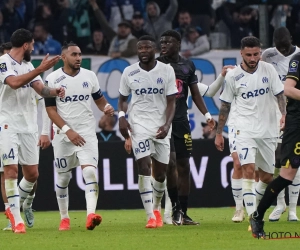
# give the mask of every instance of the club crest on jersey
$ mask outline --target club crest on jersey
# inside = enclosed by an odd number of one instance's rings
[[[163,79],[159,77],[157,80],[157,84],[163,84]]]
[[[1,63],[0,66],[0,72],[2,72],[2,73],[7,71],[7,68],[6,63]]]
[[[89,86],[88,82],[83,82],[82,84],[83,88],[88,88]]]
[[[299,61],[295,60],[292,60],[290,63],[289,68],[289,72],[297,72]]]
[[[236,81],[240,80],[243,76],[244,78],[244,74],[242,73],[240,74],[239,75],[235,77],[235,81]]]
[[[262,80],[263,83],[268,83],[268,78],[267,77],[263,77]]]
[[[54,83],[58,83],[67,77],[64,75],[61,76],[57,79],[56,79]]]

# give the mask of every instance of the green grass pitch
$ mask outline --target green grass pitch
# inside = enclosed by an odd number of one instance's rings
[[[104,210],[98,211],[103,217],[102,223],[92,231],[85,230],[85,222],[86,214],[82,211],[70,211],[71,225],[71,230],[62,232],[58,231],[59,221],[59,212],[35,212],[35,224],[33,228],[27,229],[27,233],[21,235],[6,231],[0,231],[0,250],[19,250],[26,249],[33,250],[37,249],[42,250],[63,250],[76,249],[80,250],[101,249],[128,249],[151,250],[180,249],[184,250],[195,249],[207,250],[208,249],[217,249],[240,250],[244,249],[255,250],[262,249],[267,250],[286,249],[291,250],[300,248],[300,239],[263,240],[259,240],[252,238],[251,233],[247,231],[248,222],[236,223],[231,222],[231,218],[234,212],[234,208],[200,208],[189,210],[189,215],[194,219],[200,222],[200,226],[182,226],[164,225],[164,227],[155,229],[145,229],[146,220],[144,210]],[[289,232],[293,234],[298,233],[300,236],[300,222],[286,222],[287,212],[281,216],[281,221],[272,223],[267,221],[265,227],[265,232]],[[4,215],[0,215],[0,226],[3,227],[7,225],[7,220]],[[265,218],[267,219],[271,210],[270,208]],[[276,237],[275,233],[272,237]]]

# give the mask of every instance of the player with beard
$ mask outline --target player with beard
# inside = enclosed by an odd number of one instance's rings
[[[157,60],[172,66],[175,72],[178,92],[176,96],[176,109],[173,121],[172,122],[172,129],[171,148],[170,159],[167,172],[167,183],[168,193],[172,203],[172,221],[174,225],[199,225],[199,223],[194,221],[187,215],[188,197],[190,190],[190,167],[189,160],[192,150],[192,143],[191,132],[187,112],[188,108],[187,104],[188,90],[190,89],[192,98],[197,107],[203,115],[205,115],[206,121],[212,129],[215,125],[215,123],[207,109],[198,88],[198,80],[195,71],[195,67],[192,61],[182,58],[179,54],[180,49],[181,37],[179,33],[173,30],[168,30],[163,33],[160,40],[161,48],[161,56],[157,58]]]
[[[132,148],[138,165],[138,183],[140,195],[147,215],[147,221],[146,228],[151,228],[162,227],[163,223],[159,208],[160,204],[166,185],[166,172],[169,161],[170,147],[171,128],[175,110],[175,103],[177,91],[174,71],[171,66],[155,60],[155,53],[156,47],[154,38],[150,36],[141,36],[137,44],[137,50],[139,62],[125,68],[121,78],[119,93],[120,92],[118,107],[119,109],[119,125],[120,131],[125,139],[129,138],[128,130],[131,131]],[[128,110],[129,121],[124,118],[128,108],[127,101],[131,93],[131,104]],[[151,184],[151,160],[152,164],[153,190]]]
[[[265,183],[270,183],[273,177],[275,161],[275,151],[277,143],[279,118],[277,115],[277,108],[281,113],[280,125],[283,129],[285,120],[285,103],[283,93],[283,85],[279,79],[276,71],[272,65],[260,60],[260,55],[261,43],[256,37],[251,36],[241,39],[241,48],[242,64],[228,72],[225,78],[224,89],[220,97],[221,103],[217,133],[215,140],[215,144],[218,150],[224,151],[224,140],[222,133],[230,111],[231,103],[235,102],[235,121],[236,149],[242,168],[243,179],[242,182],[242,193],[248,216],[252,215],[256,208],[255,181],[255,166],[257,166],[259,171],[259,180]],[[274,100],[274,95],[277,99],[277,104]],[[260,190],[263,196],[264,190]]]
[[[57,173],[57,179],[55,188],[61,219],[59,227],[59,231],[70,230],[70,220],[68,212],[69,198],[68,187],[71,176],[71,170],[79,165],[81,166],[83,177],[85,181],[85,195],[87,212],[86,225],[86,230],[92,230],[102,222],[101,216],[95,213],[98,197],[98,185],[96,175],[96,170],[98,166],[98,140],[95,131],[95,118],[91,107],[93,99],[98,108],[106,114],[111,116],[115,113],[111,105],[107,102],[101,91],[97,77],[94,72],[81,67],[82,57],[80,48],[75,44],[71,42],[62,46],[62,53],[63,67],[49,74],[46,79],[47,86],[56,87],[65,87],[66,98],[58,98],[46,99],[46,109],[49,117],[54,124],[54,130],[55,134],[52,142],[54,151],[55,160],[55,169]]]
[[[30,62],[34,42],[32,34],[28,30],[22,29],[18,29],[12,34],[11,38],[12,48],[10,52],[0,57],[0,110],[1,114],[0,119],[0,152],[4,167],[5,185],[6,194],[11,211],[8,215],[12,224],[13,231],[16,233],[26,233],[25,226],[20,214],[20,206],[31,191],[38,177],[38,161],[39,157],[38,138],[38,126],[36,122],[36,104],[32,94],[32,88],[40,95],[44,97],[64,96],[64,88],[52,89],[43,85],[42,79],[39,75],[55,65],[61,57],[56,56],[49,60],[47,55],[39,66],[35,69]],[[19,184],[19,189],[17,184],[18,170],[18,162],[22,167],[23,177]]]

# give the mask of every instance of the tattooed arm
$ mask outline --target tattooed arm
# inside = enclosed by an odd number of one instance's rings
[[[229,112],[230,112],[231,104],[232,103],[228,103],[223,101],[221,102],[221,106],[219,114],[219,118],[217,130],[217,134],[221,134],[222,136],[222,132],[228,118]]]
[[[63,98],[65,94],[65,92],[64,88],[61,87],[56,89],[54,88],[50,88],[46,86],[40,81],[34,81],[32,84],[33,89],[40,95],[43,97],[47,98],[48,97],[54,97],[58,96]]]
[[[280,129],[283,130],[284,130],[285,126],[286,107],[286,100],[284,96],[284,93],[283,92],[279,94],[275,97],[277,97],[278,105],[280,111],[282,115],[282,116],[280,120]]]

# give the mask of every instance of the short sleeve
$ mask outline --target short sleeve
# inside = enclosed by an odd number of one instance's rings
[[[178,90],[176,84],[176,78],[174,70],[171,66],[168,66],[169,75],[168,79],[166,92],[166,96],[173,95],[178,93]]]
[[[124,96],[129,96],[131,92],[131,90],[128,83],[128,77],[126,72],[128,71],[124,70],[124,72],[122,74],[120,82],[119,93]]]
[[[12,65],[10,61],[6,59],[7,58],[3,56],[1,57],[0,58],[0,81],[4,83],[5,83],[5,79],[9,76],[16,76],[16,72],[13,70]]]
[[[99,82],[97,77],[95,73],[91,71],[92,77],[91,82],[92,80],[92,93],[95,93],[99,91],[99,89],[101,90]]]
[[[202,83],[198,83],[197,86],[198,84],[198,88],[200,93],[202,97],[205,96],[205,95],[209,88],[210,87]]]
[[[293,56],[289,63],[288,71],[286,77],[286,78],[290,78],[295,80],[298,81],[299,81],[299,65],[300,57],[300,53],[298,53],[294,56]]]
[[[44,83],[40,75],[37,76],[30,82],[30,86],[32,86],[32,83],[36,81],[42,81],[40,82]],[[34,70],[35,69],[31,62],[28,63],[29,65],[30,70]]]
[[[271,85],[272,92],[275,96],[283,92],[284,90],[284,86],[280,79],[279,80],[278,74],[274,67],[272,65],[268,65],[270,68],[270,74],[272,78]]]
[[[266,49],[262,54],[261,59],[262,61],[267,62],[266,59],[268,52]]]
[[[220,100],[228,103],[232,103],[233,100],[235,95],[234,84],[234,78],[231,76],[230,76],[227,74],[224,81],[224,88],[220,97]]]

